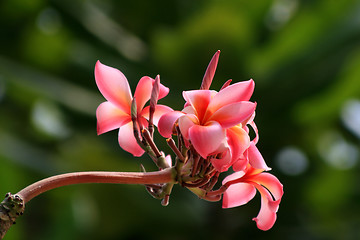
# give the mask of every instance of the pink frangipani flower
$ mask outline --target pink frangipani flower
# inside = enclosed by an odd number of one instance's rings
[[[243,205],[250,201],[255,195],[257,189],[261,196],[261,208],[257,217],[253,219],[257,224],[258,228],[265,231],[270,229],[274,224],[276,220],[276,215],[283,193],[283,186],[276,177],[271,174],[263,172],[263,169],[256,169],[248,165],[246,169],[243,171],[236,172],[226,177],[223,181],[223,185],[228,186],[223,196],[223,208],[230,208]]]
[[[186,101],[185,108],[180,112],[176,111],[165,114],[160,120],[158,128],[161,135],[165,137],[171,137],[173,126],[177,120],[183,137],[189,140],[199,154],[204,158],[212,154],[224,151],[226,147],[226,129],[232,127],[245,121],[252,115],[256,107],[256,103],[248,102],[255,86],[253,80],[248,81],[241,82],[231,85],[223,89],[218,92],[210,90],[200,90],[184,91],[183,96]]]
[[[145,151],[138,145],[133,133],[133,124],[131,118],[131,104],[133,99],[128,81],[122,72],[117,69],[107,66],[97,61],[95,68],[95,77],[96,83],[100,91],[107,101],[100,104],[96,111],[97,121],[97,131],[98,135],[119,128],[118,140],[121,147],[135,156],[141,156]],[[153,84],[155,80],[146,76],[141,78],[137,85],[134,96],[136,100],[138,124],[145,126],[149,115],[149,106],[144,107],[146,103],[150,98]],[[159,118],[166,113],[172,111],[172,109],[163,105],[156,105],[153,120],[154,124],[157,125]],[[169,89],[161,84],[160,83],[159,100],[168,94]]]

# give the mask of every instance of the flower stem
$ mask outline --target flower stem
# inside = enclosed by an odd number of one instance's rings
[[[101,171],[81,172],[67,173],[54,176],[41,180],[30,185],[19,191],[17,194],[13,195],[9,193],[5,195],[5,200],[0,203],[0,239],[2,239],[9,228],[14,224],[17,217],[23,214],[25,204],[35,197],[50,190],[64,186],[85,183],[103,183],[126,184],[154,184],[169,183],[174,184],[176,181],[176,170],[173,168],[168,168],[163,170],[154,172],[105,172]]]
[[[169,168],[164,170],[153,172],[104,172],[100,171],[86,172],[78,172],[62,174],[50,177],[39,181],[23,189],[17,193],[23,200],[26,203],[36,196],[49,190],[64,186],[76,184],[87,183],[104,183],[127,184],[153,184],[174,182],[174,172],[172,168]]]

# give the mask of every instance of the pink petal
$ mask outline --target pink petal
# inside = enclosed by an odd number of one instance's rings
[[[95,68],[95,77],[96,83],[100,91],[105,98],[112,103],[127,113],[130,113],[130,109],[132,97],[129,85],[127,80],[123,73],[117,69],[107,66],[97,61]]]
[[[219,172],[223,172],[228,170],[228,169],[231,165],[231,155],[229,150],[228,150],[223,153],[221,158],[220,159],[216,158],[211,158],[211,162],[214,168]]]
[[[248,164],[248,162],[247,158],[245,158],[241,157],[236,160],[235,161],[232,165],[233,170],[237,172],[240,171],[244,171]]]
[[[148,120],[142,116],[140,116],[142,115],[138,116],[137,123],[138,121],[139,126],[144,127],[142,128],[147,128],[148,126]]]
[[[259,139],[259,136],[257,127],[254,121],[252,121],[249,123],[251,127],[252,127],[255,132],[255,137],[252,141],[255,143],[253,144],[257,144],[257,143]]]
[[[240,172],[236,172],[232,174],[231,174],[224,178],[223,182],[222,180],[222,185],[224,185],[229,182],[232,181],[239,179],[241,179],[245,174],[245,172],[244,171],[238,171]]]
[[[183,94],[184,99],[188,102],[189,102],[196,112],[196,114],[199,120],[202,121],[204,115],[211,98],[211,91],[209,90],[194,90],[190,91],[184,91]]]
[[[253,218],[253,219],[256,223],[258,228],[264,231],[266,231],[270,229],[274,224],[276,220],[276,211],[272,211],[272,207],[270,207],[271,203],[268,199],[262,196],[261,201],[261,208],[256,218]]]
[[[204,76],[202,82],[200,89],[203,90],[207,90],[209,89],[212,82],[213,78],[214,77],[218,62],[220,51],[219,49],[213,56],[207,68]]]
[[[274,224],[276,220],[276,213],[278,209],[281,199],[282,193],[281,194],[280,198],[273,200],[274,195],[272,191],[270,195],[269,189],[268,189],[264,186],[258,184],[254,182],[253,184],[261,194],[261,208],[257,217],[253,219],[257,224],[258,228],[265,231],[270,229]],[[273,177],[271,174],[264,173],[257,175],[259,176],[265,174],[268,179],[269,175]],[[275,178],[271,178],[271,182],[272,181],[274,180],[278,182],[279,181]],[[281,187],[281,192],[282,192],[282,188]]]
[[[254,120],[256,113],[254,112],[246,121],[241,124],[244,125],[244,126],[248,124],[250,124],[251,126],[251,124]]]
[[[196,113],[193,107],[189,104],[187,107],[186,105],[182,111],[183,113],[196,115]]]
[[[121,148],[137,157],[143,155],[144,151],[138,144],[134,136],[133,131],[133,126],[132,122],[130,122],[125,125],[124,125],[119,129],[119,133],[118,138],[119,144]]]
[[[138,112],[140,112],[143,108],[147,101],[150,99],[153,85],[154,81],[155,80],[147,76],[143,76],[139,81],[135,90],[134,96],[136,99],[136,103]]]
[[[243,101],[245,102],[240,102],[229,104],[217,110],[207,121],[215,121],[220,123],[223,128],[228,128],[236,125],[240,123],[253,114],[254,110],[255,112],[256,105],[255,103],[249,102]]]
[[[199,120],[198,119],[195,115],[191,114],[187,114],[183,116],[181,116],[178,120],[178,122],[181,133],[185,139],[189,139],[189,131],[190,127],[194,126],[199,124]]]
[[[165,114],[173,111],[170,107],[163,105],[156,105],[153,117],[153,122],[155,126],[157,126],[160,118]],[[149,113],[150,107],[148,106],[142,110],[141,115],[148,120],[149,118]]]
[[[258,184],[263,186],[270,191],[272,195],[276,201],[282,198],[283,192],[283,186],[280,182],[274,175],[267,173],[264,172],[253,177],[252,180]]]
[[[168,95],[169,91],[169,88],[166,87],[162,84],[160,84],[159,98],[157,99],[161,99]]]
[[[274,176],[268,173],[261,173],[255,175],[251,178],[252,184],[257,188],[261,195],[261,208],[259,213],[257,217],[253,219],[257,224],[258,228],[265,231],[270,229],[274,224],[276,220],[276,213],[278,209],[281,199],[283,195],[283,187],[279,180]]]
[[[160,118],[158,122],[158,130],[161,135],[166,138],[172,137],[171,136],[173,132],[173,128],[175,123],[178,119],[180,117],[184,115],[185,114],[179,111],[173,111],[165,114],[161,117]]]
[[[135,91],[134,96],[136,98],[137,108],[139,112],[141,111],[146,103],[150,99],[153,86],[155,80],[147,76],[145,76],[140,79],[138,83]],[[169,90],[168,88],[161,84],[159,86],[159,96],[158,100],[164,97],[168,94]]]
[[[251,142],[249,148],[247,149],[248,159],[250,164],[253,168],[260,169],[267,171],[272,170],[266,164],[264,159],[259,151],[255,145],[255,143],[253,142]]]
[[[222,185],[224,185],[229,182],[232,181],[239,179],[241,179],[245,174],[245,172],[244,171],[238,171],[240,172],[236,172],[232,174],[231,174],[224,178],[223,182],[222,180]]]
[[[238,82],[220,90],[214,97],[210,103],[208,107],[208,111],[210,112],[210,115],[214,112],[218,110],[220,108],[229,104],[242,101],[248,101],[250,98],[254,90],[255,85],[253,80],[249,80],[249,81]]]
[[[246,131],[239,126],[236,126],[226,129],[228,144],[231,150],[231,154],[234,161],[240,158],[241,156],[250,145],[250,139]]]
[[[131,121],[131,117],[126,113],[120,109],[116,106],[109,102],[103,102],[103,103],[99,105],[96,111],[97,123],[97,131],[98,135],[119,128],[123,125]]]
[[[229,186],[227,190],[225,192],[223,196],[223,202],[222,207],[225,208],[230,208],[240,206],[245,204],[249,202],[255,196],[256,192],[256,191],[255,187],[250,184],[246,183],[237,183]]]
[[[211,154],[217,151],[218,149],[221,145],[225,137],[225,132],[222,128],[220,124],[216,122],[210,122],[208,125],[204,126],[196,125],[192,126],[189,130],[189,138],[195,149],[203,158],[205,158]]]

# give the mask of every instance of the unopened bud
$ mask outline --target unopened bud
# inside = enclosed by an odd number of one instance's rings
[[[137,110],[136,99],[135,96],[132,100],[131,105],[131,118],[133,122],[136,122],[137,116]]]
[[[209,89],[212,82],[213,78],[214,77],[218,62],[220,51],[219,49],[213,56],[208,66],[204,75],[200,89],[201,90],[207,90]]]
[[[226,81],[223,85],[220,90],[221,90],[229,86],[232,81],[232,79],[230,79]]]

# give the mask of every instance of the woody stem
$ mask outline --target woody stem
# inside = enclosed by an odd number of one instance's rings
[[[78,172],[62,174],[44,179],[34,183],[23,189],[16,194],[21,197],[25,203],[29,201],[40,194],[50,190],[64,186],[76,184],[87,183],[103,183],[126,184],[152,184],[167,183],[174,182],[175,176],[174,170],[170,168],[164,170],[153,172],[104,172],[100,171],[84,172]]]
[[[163,170],[155,172],[104,172],[100,171],[82,172],[78,172],[62,174],[50,177],[47,178],[34,183],[23,189],[16,194],[12,195],[11,193],[6,194],[5,199],[0,204],[0,240],[4,237],[9,228],[14,224],[18,216],[22,215],[25,207],[25,204],[35,197],[50,190],[64,186],[85,183],[103,183],[126,184],[158,184],[165,183],[174,184],[176,177],[176,170],[173,168],[168,168]],[[168,196],[166,196],[166,200],[168,200]]]

